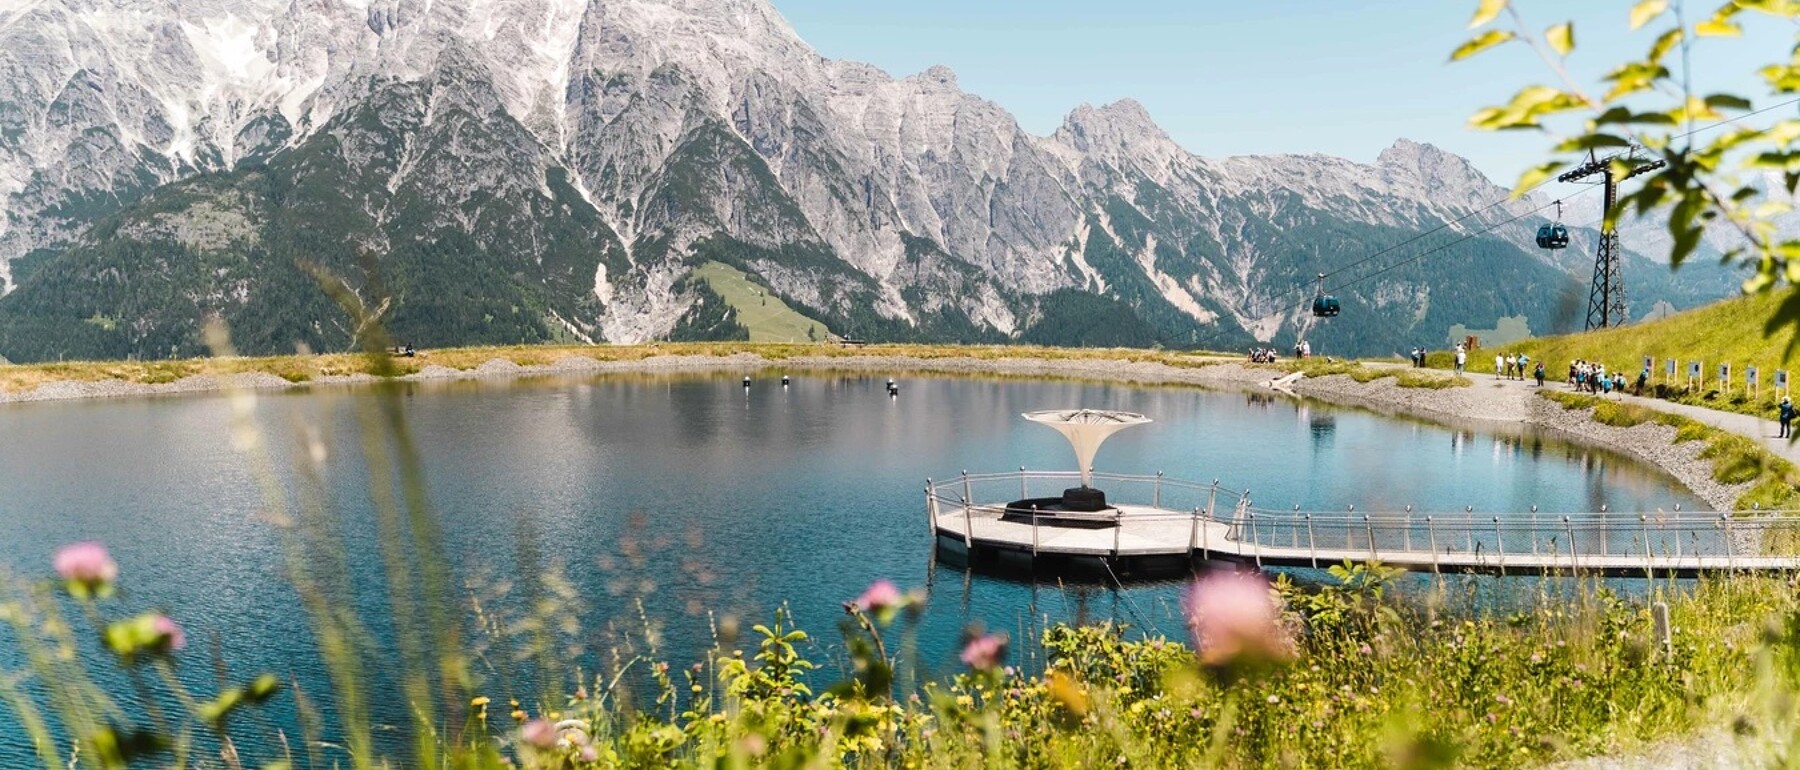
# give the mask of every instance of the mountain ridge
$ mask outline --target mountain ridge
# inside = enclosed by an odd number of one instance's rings
[[[254,318],[259,307],[312,307],[272,295],[254,276],[235,290],[204,289],[158,263],[131,263],[123,296],[180,294],[195,316],[157,322],[175,330],[109,330],[111,342],[42,347],[19,338],[121,314],[88,299],[131,249],[204,262],[203,249],[144,223],[147,216],[186,221],[235,210],[261,246],[239,255],[259,265],[308,257],[351,269],[355,252],[372,251],[403,273],[449,291],[494,271],[518,323],[500,323],[506,334],[628,343],[668,336],[699,298],[683,278],[710,258],[741,268],[831,328],[908,339],[1017,339],[1074,305],[1052,298],[1067,290],[1099,295],[1157,331],[1141,344],[1265,343],[1307,332],[1351,350],[1396,346],[1439,318],[1404,305],[1454,288],[1442,271],[1402,269],[1347,298],[1350,308],[1401,320],[1393,330],[1310,329],[1302,303],[1267,295],[1436,226],[1471,235],[1483,225],[1457,221],[1505,194],[1464,160],[1430,145],[1400,139],[1369,165],[1320,155],[1201,157],[1176,144],[1135,99],[1075,107],[1049,136],[1031,135],[1001,105],[962,90],[947,66],[895,78],[874,65],[819,56],[764,0],[441,0],[423,8],[396,0],[213,0],[128,4],[120,0],[46,0],[0,21],[0,89],[0,321],[0,354],[167,355],[197,346],[200,315]],[[1525,226],[1472,240],[1550,295],[1525,303],[1498,290],[1476,295],[1461,321],[1525,312],[1543,327],[1559,324],[1561,298],[1586,278],[1567,261],[1532,252]],[[263,199],[243,186],[249,168],[295,175],[275,185],[316,215],[309,238],[289,237],[269,213],[294,201]],[[323,319],[296,317],[270,331],[265,344],[344,344]],[[223,202],[199,200],[180,213],[165,210],[185,181],[236,178]],[[451,342],[497,333],[456,324]],[[435,303],[415,292],[399,303]]]

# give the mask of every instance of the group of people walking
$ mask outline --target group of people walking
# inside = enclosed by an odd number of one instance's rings
[[[1627,393],[1627,381],[1622,372],[1616,371],[1609,373],[1603,363],[1586,361],[1578,359],[1570,363],[1568,381],[1574,391],[1602,395],[1617,393],[1622,394]],[[1641,371],[1636,380],[1637,391],[1640,395],[1648,379],[1648,370]]]
[[[1252,363],[1273,363],[1279,358],[1276,350],[1272,348],[1252,348],[1249,352],[1249,361]]]
[[[1529,371],[1535,378],[1538,385],[1542,386],[1544,379],[1544,367],[1542,362],[1537,362],[1535,370],[1531,370],[1531,358],[1525,354],[1505,354],[1497,353],[1495,357],[1495,371],[1496,379],[1526,380]]]

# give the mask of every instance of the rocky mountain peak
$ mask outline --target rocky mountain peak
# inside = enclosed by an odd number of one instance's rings
[[[1379,169],[1397,178],[1392,182],[1423,186],[1429,198],[1478,199],[1492,197],[1502,190],[1463,157],[1429,144],[1401,138],[1378,155],[1375,166]]]
[[[1165,181],[1175,165],[1192,160],[1192,156],[1175,142],[1154,120],[1144,106],[1134,99],[1125,98],[1097,107],[1084,103],[1070,113],[1051,138],[1053,142],[1073,151],[1084,160],[1143,174],[1159,182]]]
[[[932,83],[954,89],[958,87],[957,77],[954,71],[947,66],[939,64],[930,67],[914,76],[914,80]]]

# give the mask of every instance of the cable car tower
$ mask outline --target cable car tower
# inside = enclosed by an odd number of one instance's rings
[[[1630,168],[1620,177],[1611,164],[1618,155],[1599,160],[1590,149],[1588,162],[1557,177],[1558,182],[1574,182],[1600,173],[1604,192],[1602,230],[1597,248],[1585,329],[1589,330],[1624,325],[1627,320],[1626,294],[1622,276],[1623,250],[1610,216],[1617,203],[1617,183],[1663,167],[1665,163],[1659,160]],[[1625,157],[1628,163],[1635,159],[1628,153]]]

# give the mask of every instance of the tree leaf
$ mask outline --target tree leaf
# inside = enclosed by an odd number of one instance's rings
[[[1572,22],[1565,22],[1549,28],[1545,34],[1546,42],[1561,56],[1567,56],[1575,47],[1575,42]]]
[[[1616,106],[1608,109],[1595,119],[1596,125],[1601,125],[1619,123],[1630,123],[1668,125],[1675,125],[1675,120],[1665,113],[1635,113],[1622,106]]]
[[[1582,152],[1592,149],[1617,148],[1630,147],[1630,142],[1623,138],[1613,135],[1597,133],[1591,133],[1573,137],[1561,143],[1554,148],[1556,152],[1565,153]]]
[[[1559,162],[1547,162],[1527,170],[1521,175],[1512,192],[1511,199],[1516,200],[1521,198],[1542,183],[1559,170],[1563,168],[1563,164]]]
[[[1722,93],[1709,95],[1704,98],[1704,102],[1709,108],[1720,109],[1750,110],[1753,106],[1749,100],[1735,95]]]
[[[1647,55],[1647,61],[1658,65],[1662,60],[1684,36],[1683,28],[1677,27],[1665,32],[1656,39]]]
[[[1488,49],[1516,38],[1516,33],[1496,29],[1488,31],[1469,40],[1452,52],[1450,61],[1458,61],[1469,57]]]
[[[1475,29],[1491,22],[1506,8],[1509,0],[1479,0],[1477,9],[1468,26],[1469,29]]]
[[[1634,31],[1642,27],[1666,11],[1669,5],[1668,0],[1641,0],[1630,9],[1629,16],[1629,28]]]
[[[1741,35],[1741,27],[1729,21],[1715,18],[1696,24],[1694,30],[1696,35],[1702,37],[1737,37]]]

